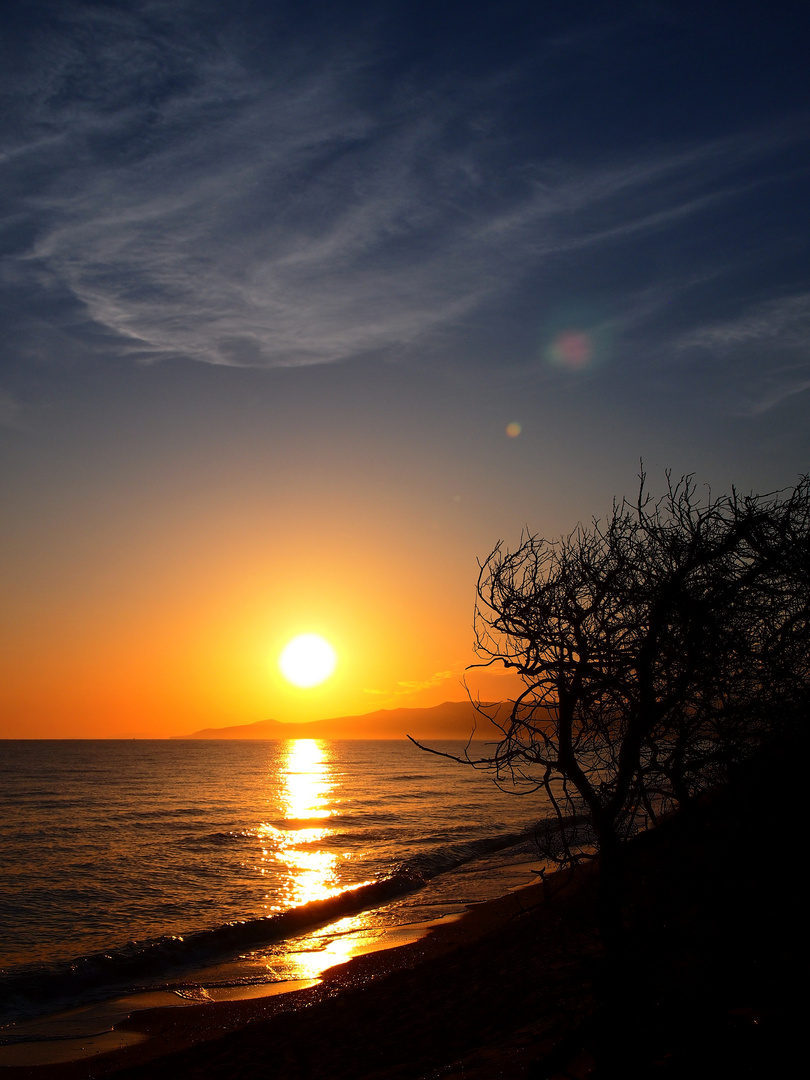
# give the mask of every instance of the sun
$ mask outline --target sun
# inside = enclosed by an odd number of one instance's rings
[[[332,675],[337,665],[337,656],[332,646],[321,636],[314,634],[302,634],[292,639],[281,652],[278,663],[283,676],[292,684],[301,688],[309,688],[320,684]]]

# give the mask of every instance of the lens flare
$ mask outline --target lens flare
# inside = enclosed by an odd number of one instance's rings
[[[548,353],[551,362],[560,367],[576,371],[581,370],[589,366],[594,356],[594,343],[590,334],[584,331],[569,329],[557,334],[550,347]]]
[[[522,427],[520,423],[514,421],[507,424],[506,429],[506,434],[511,438],[516,438],[522,433]]]

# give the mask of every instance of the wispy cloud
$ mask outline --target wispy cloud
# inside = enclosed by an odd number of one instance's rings
[[[684,335],[678,344],[682,348],[702,347],[714,350],[725,349],[744,343],[779,339],[786,344],[804,348],[810,343],[810,291],[778,298],[759,305],[735,318],[710,323],[695,329]]]
[[[762,381],[759,394],[755,400],[748,402],[744,411],[751,415],[757,415],[765,412],[789,398],[807,392],[810,388],[810,364],[806,364],[801,371],[786,369],[779,369],[768,374]]]
[[[407,680],[398,682],[399,692],[404,693],[412,693],[431,688],[444,683],[454,678],[459,678],[461,673],[458,671],[447,670],[434,673],[431,677],[425,680]]]
[[[786,399],[810,390],[810,291],[777,298],[755,305],[735,317],[707,322],[683,335],[675,344],[677,351],[683,354],[702,352],[714,358],[715,362],[730,362],[746,371],[745,378],[737,381],[743,388],[735,391],[734,407],[741,413],[754,415],[766,412]]]
[[[741,182],[738,172],[801,136],[788,128],[570,166],[552,157],[527,159],[494,134],[490,86],[406,86],[381,94],[373,76],[373,43],[360,41],[303,59],[274,57],[273,73],[257,73],[221,38],[213,48],[199,33],[182,34],[185,5],[144,4],[140,14],[80,9],[66,32],[46,40],[39,69],[26,75],[25,107],[2,165],[17,191],[8,219],[35,237],[10,265],[9,276],[28,282],[32,271],[73,298],[90,321],[116,337],[120,353],[146,360],[179,355],[214,364],[281,366],[328,362],[430,343],[555,260],[680,228],[768,179]],[[154,27],[172,15],[171,42]]]
[[[39,193],[35,201],[42,233],[27,257],[65,285],[96,322],[126,338],[148,357],[179,353],[213,363],[276,364],[326,362],[381,347],[406,343],[468,310],[488,283],[436,239],[449,240],[445,215],[424,190],[430,178],[420,174],[420,160],[436,153],[437,125],[419,120],[384,131],[381,121],[342,107],[332,72],[318,72],[293,85],[269,89],[260,101],[239,102],[224,119],[189,132],[138,161],[68,168],[63,190]]]
[[[436,672],[424,680],[402,680],[397,682],[395,690],[385,690],[366,688],[364,693],[374,696],[385,697],[391,700],[397,698],[411,695],[443,684],[454,679],[460,682],[463,674],[463,668]]]

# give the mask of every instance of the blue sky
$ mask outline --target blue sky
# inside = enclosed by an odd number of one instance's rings
[[[249,532],[271,505],[279,531],[307,557],[289,571],[306,579],[314,530],[338,580],[361,574],[346,553],[367,545],[390,555],[389,573],[431,578],[422,605],[439,589],[426,568],[447,567],[448,601],[469,624],[476,563],[500,537],[514,543],[523,527],[554,534],[608,508],[613,496],[632,491],[640,457],[659,488],[666,467],[712,485],[763,491],[792,484],[809,465],[810,287],[807,217],[810,138],[806,35],[796,4],[588,3],[182,3],[5,3],[2,34],[0,467],[11,585],[4,634],[13,645],[30,613],[31,583],[48,578],[57,594],[69,595],[81,547],[91,537],[109,577],[146,578],[148,561],[117,534],[147,535],[179,559],[221,513]],[[39,600],[39,632],[49,638],[59,622]],[[431,680],[426,670],[402,672],[402,681]],[[456,647],[438,669],[462,663]]]

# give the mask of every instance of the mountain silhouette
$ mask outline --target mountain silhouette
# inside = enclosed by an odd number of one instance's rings
[[[475,739],[493,741],[501,737],[502,731],[468,701],[442,703],[430,708],[402,708],[377,711],[356,716],[345,716],[301,723],[282,722],[270,719],[247,724],[202,729],[174,739],[292,739],[301,738],[338,739],[400,739],[409,735],[416,739],[469,739],[472,733]],[[489,715],[506,718],[512,702],[481,703]]]

